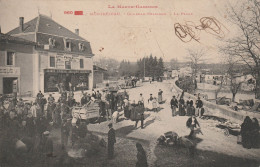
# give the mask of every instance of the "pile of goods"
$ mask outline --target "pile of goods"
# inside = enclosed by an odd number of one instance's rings
[[[104,139],[100,136],[92,134],[93,133],[88,133],[85,138],[81,139],[78,140],[73,147],[73,148],[68,151],[68,155],[73,158],[80,158],[94,156],[99,152],[105,148],[106,148],[106,143]]]

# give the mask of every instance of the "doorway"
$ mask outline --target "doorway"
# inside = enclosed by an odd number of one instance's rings
[[[6,94],[10,94],[14,92],[18,92],[18,78],[16,77],[9,77],[11,78],[7,77],[9,78],[3,78],[3,93]]]

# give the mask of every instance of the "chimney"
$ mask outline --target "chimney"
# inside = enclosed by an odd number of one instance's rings
[[[19,17],[19,28],[20,32],[23,32],[24,28],[24,17]]]
[[[79,35],[79,29],[75,29],[75,34]]]

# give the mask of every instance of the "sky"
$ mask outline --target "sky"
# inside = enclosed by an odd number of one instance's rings
[[[234,34],[233,26],[226,18],[226,6],[230,1],[235,2],[234,0],[178,0],[73,0],[40,0],[0,0],[0,24],[2,33],[6,33],[19,25],[19,17],[24,17],[25,22],[37,17],[39,13],[45,15],[50,16],[57,22],[72,31],[78,28],[80,36],[89,41],[96,60],[102,57],[113,58],[120,61],[123,60],[135,61],[145,56],[151,55],[161,57],[166,61],[176,58],[180,61],[187,61],[188,49],[194,50],[198,50],[202,49],[206,50],[205,61],[209,63],[221,61],[221,55],[218,51],[218,47],[221,43],[221,40],[225,40]],[[196,36],[200,38],[199,42],[193,40],[186,43],[182,42],[175,34],[174,24],[178,23],[182,25],[188,22],[196,26],[201,26],[200,19],[204,17],[215,17],[222,26],[223,34],[222,38],[217,37],[203,30],[196,32]],[[117,8],[118,5],[135,6],[135,5],[144,6],[157,6],[157,8],[150,8],[146,9],[142,8]],[[90,15],[94,12],[99,13],[111,12],[109,13],[118,13],[121,15],[105,16]],[[83,11],[83,15],[64,14],[65,11]],[[166,15],[147,15],[148,13],[163,13]],[[115,6],[115,8],[109,8],[108,5]],[[146,15],[132,15],[143,13]],[[105,48],[101,51],[99,50]]]

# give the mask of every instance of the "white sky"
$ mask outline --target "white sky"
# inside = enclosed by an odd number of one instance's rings
[[[213,16],[229,29],[226,32],[226,39],[231,33],[233,28],[225,18],[225,6],[228,0],[132,0],[82,0],[70,1],[64,0],[56,1],[44,0],[40,1],[18,0],[0,0],[0,22],[2,33],[5,33],[18,26],[19,22],[19,17],[24,17],[26,22],[34,18],[38,15],[38,8],[40,13],[49,16],[52,12],[52,19],[74,32],[74,29],[79,28],[80,36],[91,42],[91,46],[96,58],[100,56],[112,58],[119,60],[127,59],[131,61],[135,61],[140,58],[151,53],[155,56],[160,57],[167,61],[173,58],[183,61],[187,54],[187,49],[202,48],[208,49],[207,56],[207,62],[215,62],[219,61],[221,56],[218,52],[217,46],[219,42],[216,37],[204,32],[200,32],[200,43],[194,41],[187,43],[182,42],[177,38],[173,27],[175,23],[183,23],[186,21],[192,21],[198,26],[200,18],[205,17]],[[94,16],[86,15],[80,16],[63,14],[67,10],[71,11],[78,10],[84,11],[84,14],[91,12],[120,12],[122,16]],[[158,6],[158,9],[113,9],[106,7],[109,5],[147,5]],[[166,16],[128,16],[123,14],[129,13],[144,13],[148,12],[157,13],[166,13]],[[184,16],[169,15],[175,13],[179,13],[183,12],[192,13],[192,15]],[[98,51],[101,47],[105,48],[102,52]]]

